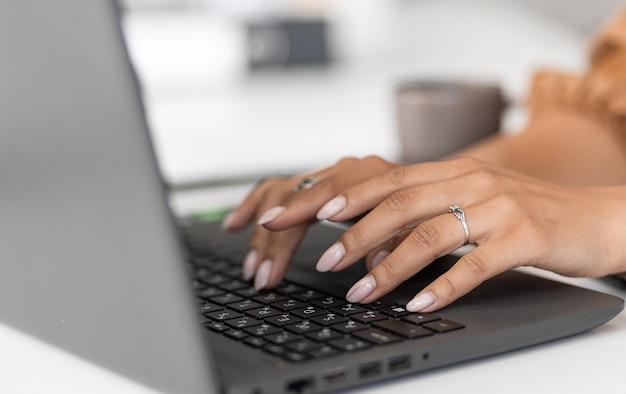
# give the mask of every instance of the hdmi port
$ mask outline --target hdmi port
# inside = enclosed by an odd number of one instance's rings
[[[322,377],[325,382],[330,385],[338,384],[339,383],[345,381],[348,375],[347,368],[345,367],[340,367],[332,369],[323,372]]]

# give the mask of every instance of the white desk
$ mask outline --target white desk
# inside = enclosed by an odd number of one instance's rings
[[[167,29],[167,37],[202,37],[202,18],[177,14],[164,25],[162,16],[148,15],[129,20],[129,37],[146,85],[147,101],[160,157],[167,177],[174,182],[248,174],[254,168],[265,172],[295,170],[329,163],[346,154],[359,155],[374,153],[387,157],[395,156],[391,94],[393,81],[405,77],[440,75],[472,77],[487,76],[500,80],[509,93],[517,97],[522,93],[531,70],[540,63],[562,64],[567,67],[579,67],[582,61],[584,38],[523,8],[501,5],[495,1],[443,1],[414,3],[412,13],[395,26],[402,32],[375,52],[353,60],[348,59],[329,73],[297,72],[285,77],[269,76],[254,79],[248,84],[237,82],[215,89],[201,67],[186,68],[185,77],[178,81],[171,70],[177,66],[168,56],[168,45],[176,45],[176,39],[155,42],[159,29]],[[621,387],[626,346],[626,315],[622,314],[609,323],[584,335],[410,377],[359,391],[369,393],[460,392],[502,393],[557,392],[578,393],[599,392]],[[151,390],[0,324],[0,393],[104,393],[155,394]],[[592,279],[569,280],[575,283],[626,297],[626,290]],[[193,207],[233,202],[232,194],[193,198]],[[183,58],[195,49],[190,47],[190,52],[179,52],[177,61],[194,63],[200,59]]]

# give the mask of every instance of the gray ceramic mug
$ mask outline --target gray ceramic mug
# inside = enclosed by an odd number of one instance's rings
[[[435,80],[421,80],[400,83],[395,93],[396,121],[400,144],[400,159],[407,163],[437,160],[453,153],[493,134],[500,130],[501,116],[506,103],[499,85],[495,83],[483,82]]]

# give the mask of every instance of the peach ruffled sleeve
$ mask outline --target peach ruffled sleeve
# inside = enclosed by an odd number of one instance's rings
[[[617,133],[621,142],[626,148],[626,8],[612,18],[598,33],[591,42],[589,57],[589,64],[585,72],[581,74],[569,73],[557,70],[539,70],[533,77],[527,100],[527,105],[533,119],[555,109],[574,111],[582,115],[593,119],[606,125],[606,129]]]

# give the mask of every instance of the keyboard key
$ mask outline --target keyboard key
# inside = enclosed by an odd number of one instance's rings
[[[269,343],[262,338],[260,337],[248,337],[243,340],[243,343],[253,347],[259,348]]]
[[[205,328],[206,327],[212,331],[221,333],[230,329],[227,325],[222,322],[212,322],[205,324]]]
[[[331,327],[336,330],[344,334],[346,334],[357,331],[363,330],[368,328],[368,325],[351,320],[338,324],[332,325]]]
[[[263,349],[263,350],[271,354],[279,356],[283,354],[286,350],[283,346],[269,343],[261,348]]]
[[[303,308],[307,306],[307,303],[290,298],[289,299],[285,298],[284,299],[277,302],[275,302],[271,303],[271,306],[278,309],[283,311],[287,311],[295,309]]]
[[[367,341],[379,345],[389,344],[402,341],[402,338],[393,334],[374,328],[368,328],[368,329],[356,332],[353,336]]]
[[[249,287],[249,283],[239,279],[233,279],[229,281],[218,285],[220,288],[226,291],[233,291],[243,289]]]
[[[421,327],[404,321],[396,320],[381,320],[383,321],[374,322],[373,325],[375,326],[394,333],[406,338],[412,339],[426,336],[433,335],[431,331]]]
[[[209,301],[220,305],[224,305],[232,303],[239,302],[243,300],[243,298],[235,294],[231,293],[228,293],[220,295],[209,298]]]
[[[287,348],[293,351],[300,352],[306,352],[315,349],[317,349],[323,345],[321,343],[305,338],[303,338],[296,341],[286,344]]]
[[[291,324],[302,322],[302,319],[287,313],[282,313],[282,314],[270,317],[265,319],[265,322],[269,323],[276,326],[281,327]]]
[[[288,296],[292,294],[292,293],[301,292],[309,290],[301,286],[292,283],[289,283],[278,286],[276,289],[276,292]]]
[[[248,315],[251,316],[257,319],[264,319],[279,315],[283,313],[282,311],[267,306],[259,308],[249,310],[245,312],[247,316]]]
[[[339,338],[344,335],[327,327],[320,330],[314,331],[307,334],[305,336],[310,339],[321,342],[330,341]]]
[[[305,361],[311,358],[310,356],[305,353],[301,353],[288,350],[286,350],[282,355],[283,358],[289,361],[296,362],[300,362]]]
[[[299,317],[304,318],[313,318],[311,317],[322,315],[326,313],[325,309],[314,307],[316,306],[307,306],[307,307],[296,309],[290,310],[290,313]]]
[[[410,314],[402,317],[401,320],[404,321],[417,325],[420,325],[429,322],[438,320],[442,319],[440,317],[432,314],[424,313],[412,313]]]
[[[358,338],[348,337],[344,337],[339,339],[329,342],[329,345],[345,351],[355,351],[365,349],[371,347],[371,344],[368,342]]]
[[[322,308],[328,309],[345,305],[347,303],[345,300],[330,296],[328,296],[312,301],[311,304],[312,305]]]
[[[350,315],[350,318],[357,321],[365,324],[369,324],[369,323],[381,320],[385,320],[389,317],[380,312],[376,311],[367,311],[364,313],[360,313],[352,315]]]
[[[307,351],[307,354],[315,358],[321,358],[330,356],[341,353],[341,352],[334,347],[328,345],[324,345],[324,346],[317,348],[312,349]]]
[[[222,311],[218,311],[206,314],[204,315],[215,321],[222,322],[232,319],[236,318],[240,318],[242,315],[234,311],[224,310],[220,310]]]
[[[397,306],[379,308],[381,309],[377,310],[383,313],[394,318],[397,318],[408,315],[411,313],[404,308],[404,307],[395,305]]]
[[[232,303],[226,305],[227,307],[236,311],[242,313],[248,310],[253,309],[261,308],[263,305],[261,304],[248,299],[249,300],[243,300],[238,302]]]
[[[465,326],[461,324],[448,320],[437,320],[439,321],[430,322],[423,325],[423,327],[427,328],[434,331],[438,333],[443,333],[464,328]]]
[[[263,338],[267,341],[276,344],[284,344],[301,339],[301,337],[300,336],[293,333],[291,333],[283,331],[284,332],[279,332],[274,334],[266,335]]]
[[[348,318],[331,312],[327,312],[319,316],[311,317],[311,321],[324,326],[327,326],[348,321]]]
[[[278,293],[274,292],[268,292],[266,293],[262,293],[258,295],[253,297],[253,300],[260,303],[265,304],[270,304],[281,301],[287,299],[287,297]]]
[[[314,290],[305,290],[307,291],[300,292],[296,292],[291,294],[290,297],[299,301],[306,302],[308,302],[319,299],[325,296],[321,293]]]
[[[239,330],[228,330],[223,334],[233,339],[237,340],[241,340],[248,337],[249,335],[243,331]]]
[[[281,332],[281,329],[275,327],[268,324],[262,324],[257,326],[251,327],[244,329],[245,332],[253,336],[262,337],[260,336],[270,335],[276,333]]]
[[[204,302],[199,305],[201,314],[205,314],[221,310],[225,309],[224,308],[223,306],[215,304],[215,303],[208,302]]]
[[[196,278],[201,281],[209,285],[216,286],[230,281],[232,278],[226,275],[220,273],[216,273],[206,270],[196,273]]]
[[[358,304],[349,303],[344,305],[330,308],[331,311],[338,314],[342,316],[348,316],[359,313],[364,313],[368,311],[369,310],[363,307]]]
[[[239,330],[260,325],[264,323],[260,320],[258,320],[251,317],[245,316],[240,316],[242,317],[226,320],[225,322],[228,326]]]
[[[300,335],[316,331],[321,329],[322,327],[316,324],[312,323],[308,320],[303,320],[303,321],[285,326],[284,328],[289,331],[293,332]]]
[[[216,287],[210,286],[212,287],[206,287],[200,290],[196,291],[196,295],[200,298],[204,299],[208,299],[215,296],[224,294],[225,292],[222,290]]]

